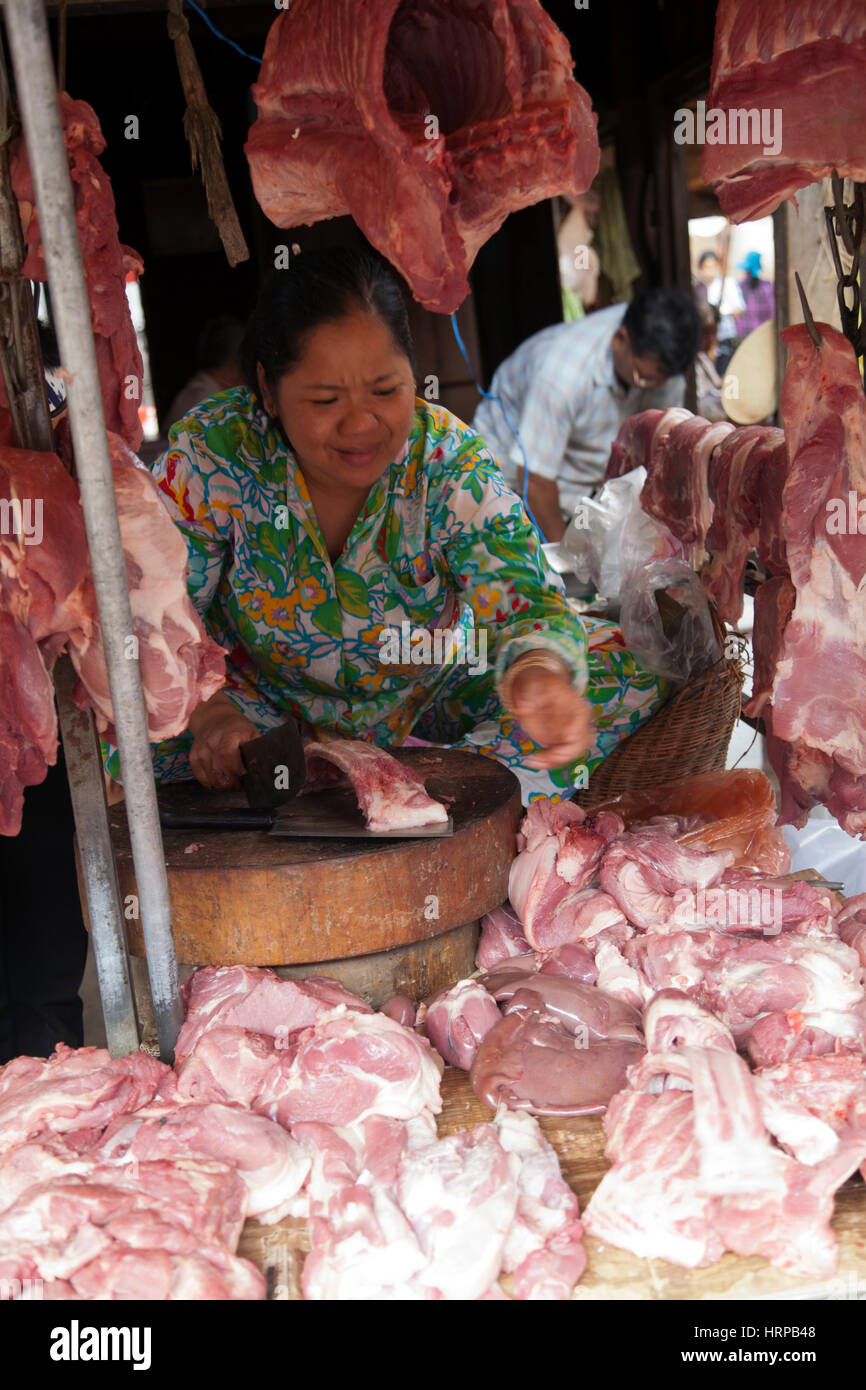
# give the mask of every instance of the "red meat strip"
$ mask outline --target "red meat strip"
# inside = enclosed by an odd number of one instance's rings
[[[336,740],[325,744],[306,744],[305,751],[308,773],[307,791],[314,790],[320,785],[336,785],[348,779],[356,795],[367,824],[372,831],[398,830],[448,821],[448,809],[427,794],[421,776],[380,748],[357,740]],[[323,763],[333,765],[338,771],[337,778],[332,777],[330,768],[321,769]]]
[[[367,237],[402,273],[421,304],[444,313],[454,311],[469,292],[467,274],[479,249],[511,212],[559,193],[585,192],[597,171],[599,155],[595,118],[586,92],[573,80],[569,44],[536,0],[387,0],[359,7],[354,0],[306,0],[279,16],[268,35],[259,82],[252,88],[259,112],[246,147],[255,194],[266,216],[279,227],[292,227],[350,213]]]
[[[725,113],[726,143],[705,143],[702,166],[704,181],[713,185],[724,212],[737,223],[767,216],[800,188],[827,176],[834,168],[858,181],[866,178],[866,12],[860,0],[761,0],[761,4],[743,4],[741,0],[721,0],[717,7],[714,51],[708,109]],[[730,111],[776,112],[777,149],[763,140],[746,144],[742,135],[730,141]]]
[[[780,430],[756,426],[734,431],[723,440],[711,459],[708,478],[709,495],[714,508],[705,546],[712,559],[702,574],[704,586],[724,622],[734,624],[740,619],[743,607],[743,580],[748,553],[760,546],[762,557],[772,558],[773,539],[781,527],[781,485],[774,509],[768,479],[780,479],[787,462],[784,433]]]
[[[653,453],[647,479],[641,493],[641,503],[645,511],[668,527],[674,536],[685,544],[702,549],[711,521],[711,505],[708,492],[707,475],[710,458],[713,452],[733,430],[733,426],[723,422],[711,424],[700,417],[694,417],[675,426]]]
[[[139,417],[143,368],[124,288],[127,275],[139,275],[144,267],[137,254],[119,243],[112,186],[97,157],[106,146],[95,112],[85,101],[73,101],[65,92],[59,98],[93,328],[107,428],[118,433],[133,450],[141,446],[142,432]],[[27,246],[27,256],[21,274],[43,283],[47,278],[29,163],[23,138],[17,138],[11,145],[10,172]]]
[[[20,830],[25,788],[42,782],[57,756],[58,736],[53,687],[40,651],[27,629],[7,612],[0,612],[0,834],[15,836]]]
[[[150,738],[155,741],[182,733],[194,708],[215,693],[224,683],[224,659],[222,650],[206,633],[190,599],[186,584],[187,554],[185,543],[163,504],[157,484],[117,435],[109,434],[113,476],[148,723]],[[79,678],[76,701],[95,710],[98,729],[114,742],[113,716],[106,663],[99,627],[96,621],[91,639],[82,642],[74,633],[70,638],[70,654]]]
[[[621,427],[611,447],[611,452],[605,475],[605,480],[622,476],[641,466],[650,471],[651,463],[656,451],[660,449],[663,441],[674,427],[692,418],[692,413],[684,408],[670,408],[664,411],[656,409],[644,411],[628,418]]]

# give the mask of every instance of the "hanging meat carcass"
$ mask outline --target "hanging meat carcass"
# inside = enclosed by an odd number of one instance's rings
[[[454,311],[469,292],[467,274],[479,249],[512,212],[558,193],[578,194],[588,189],[600,162],[595,119],[587,93],[573,80],[569,44],[536,0],[390,0],[358,6],[357,0],[295,0],[269,31],[259,82],[252,88],[259,114],[246,147],[254,189],[264,213],[278,226],[288,228],[350,213],[366,236],[405,276],[418,302],[441,313]]]
[[[86,102],[73,100],[65,93],[58,94],[70,172],[107,427],[121,436],[134,451],[141,445],[142,433],[138,412],[141,401],[143,367],[125,291],[126,278],[142,273],[144,265],[137,253],[119,242],[112,186],[97,157],[107,147],[95,113]],[[22,136],[11,143],[10,173],[27,248],[26,258],[21,273],[29,279],[44,282],[47,278],[30,167]]]
[[[861,0],[719,0],[702,169],[704,180],[713,185],[723,210],[735,223],[765,217],[799,189],[830,174],[833,169],[858,181],[866,179],[866,7]]]
[[[750,711],[771,718],[768,752],[783,785],[783,815],[802,824],[811,805],[822,801],[850,834],[866,834],[866,736],[863,724],[863,692],[866,685],[866,406],[854,351],[839,331],[819,323],[820,347],[814,345],[805,324],[788,327],[782,335],[789,354],[782,399],[790,464],[782,493],[782,524],[793,591],[781,581],[785,603],[758,603],[755,634],[756,673],[762,673]]]

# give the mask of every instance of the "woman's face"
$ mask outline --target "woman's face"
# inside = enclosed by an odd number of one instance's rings
[[[389,329],[378,317],[360,311],[337,321],[320,325],[310,333],[301,360],[279,378],[274,392],[269,389],[259,366],[259,381],[267,411],[278,417],[308,482],[326,491],[356,491],[365,495],[402,451],[410,432],[414,411],[415,385],[411,365],[394,341]]]

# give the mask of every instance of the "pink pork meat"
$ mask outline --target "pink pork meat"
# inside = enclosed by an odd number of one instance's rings
[[[508,903],[485,914],[481,922],[481,935],[475,963],[480,970],[490,970],[502,961],[510,957],[524,954],[530,949],[523,933],[522,925],[510,905]]]
[[[466,1071],[470,1069],[480,1044],[486,1035],[502,1018],[494,998],[480,982],[466,978],[439,992],[421,1006],[417,1020],[444,1062]]]
[[[446,822],[449,818],[447,808],[427,794],[421,776],[380,748],[357,740],[336,740],[325,744],[306,744],[305,752],[309,781],[305,790],[314,790],[319,785],[338,785],[348,780],[354,791],[368,827],[376,833]]]

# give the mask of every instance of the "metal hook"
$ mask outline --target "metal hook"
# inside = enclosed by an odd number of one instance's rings
[[[803,312],[805,325],[815,346],[820,349],[822,345],[822,340],[806,298],[805,292],[798,272],[795,272],[795,280],[799,295]]]

